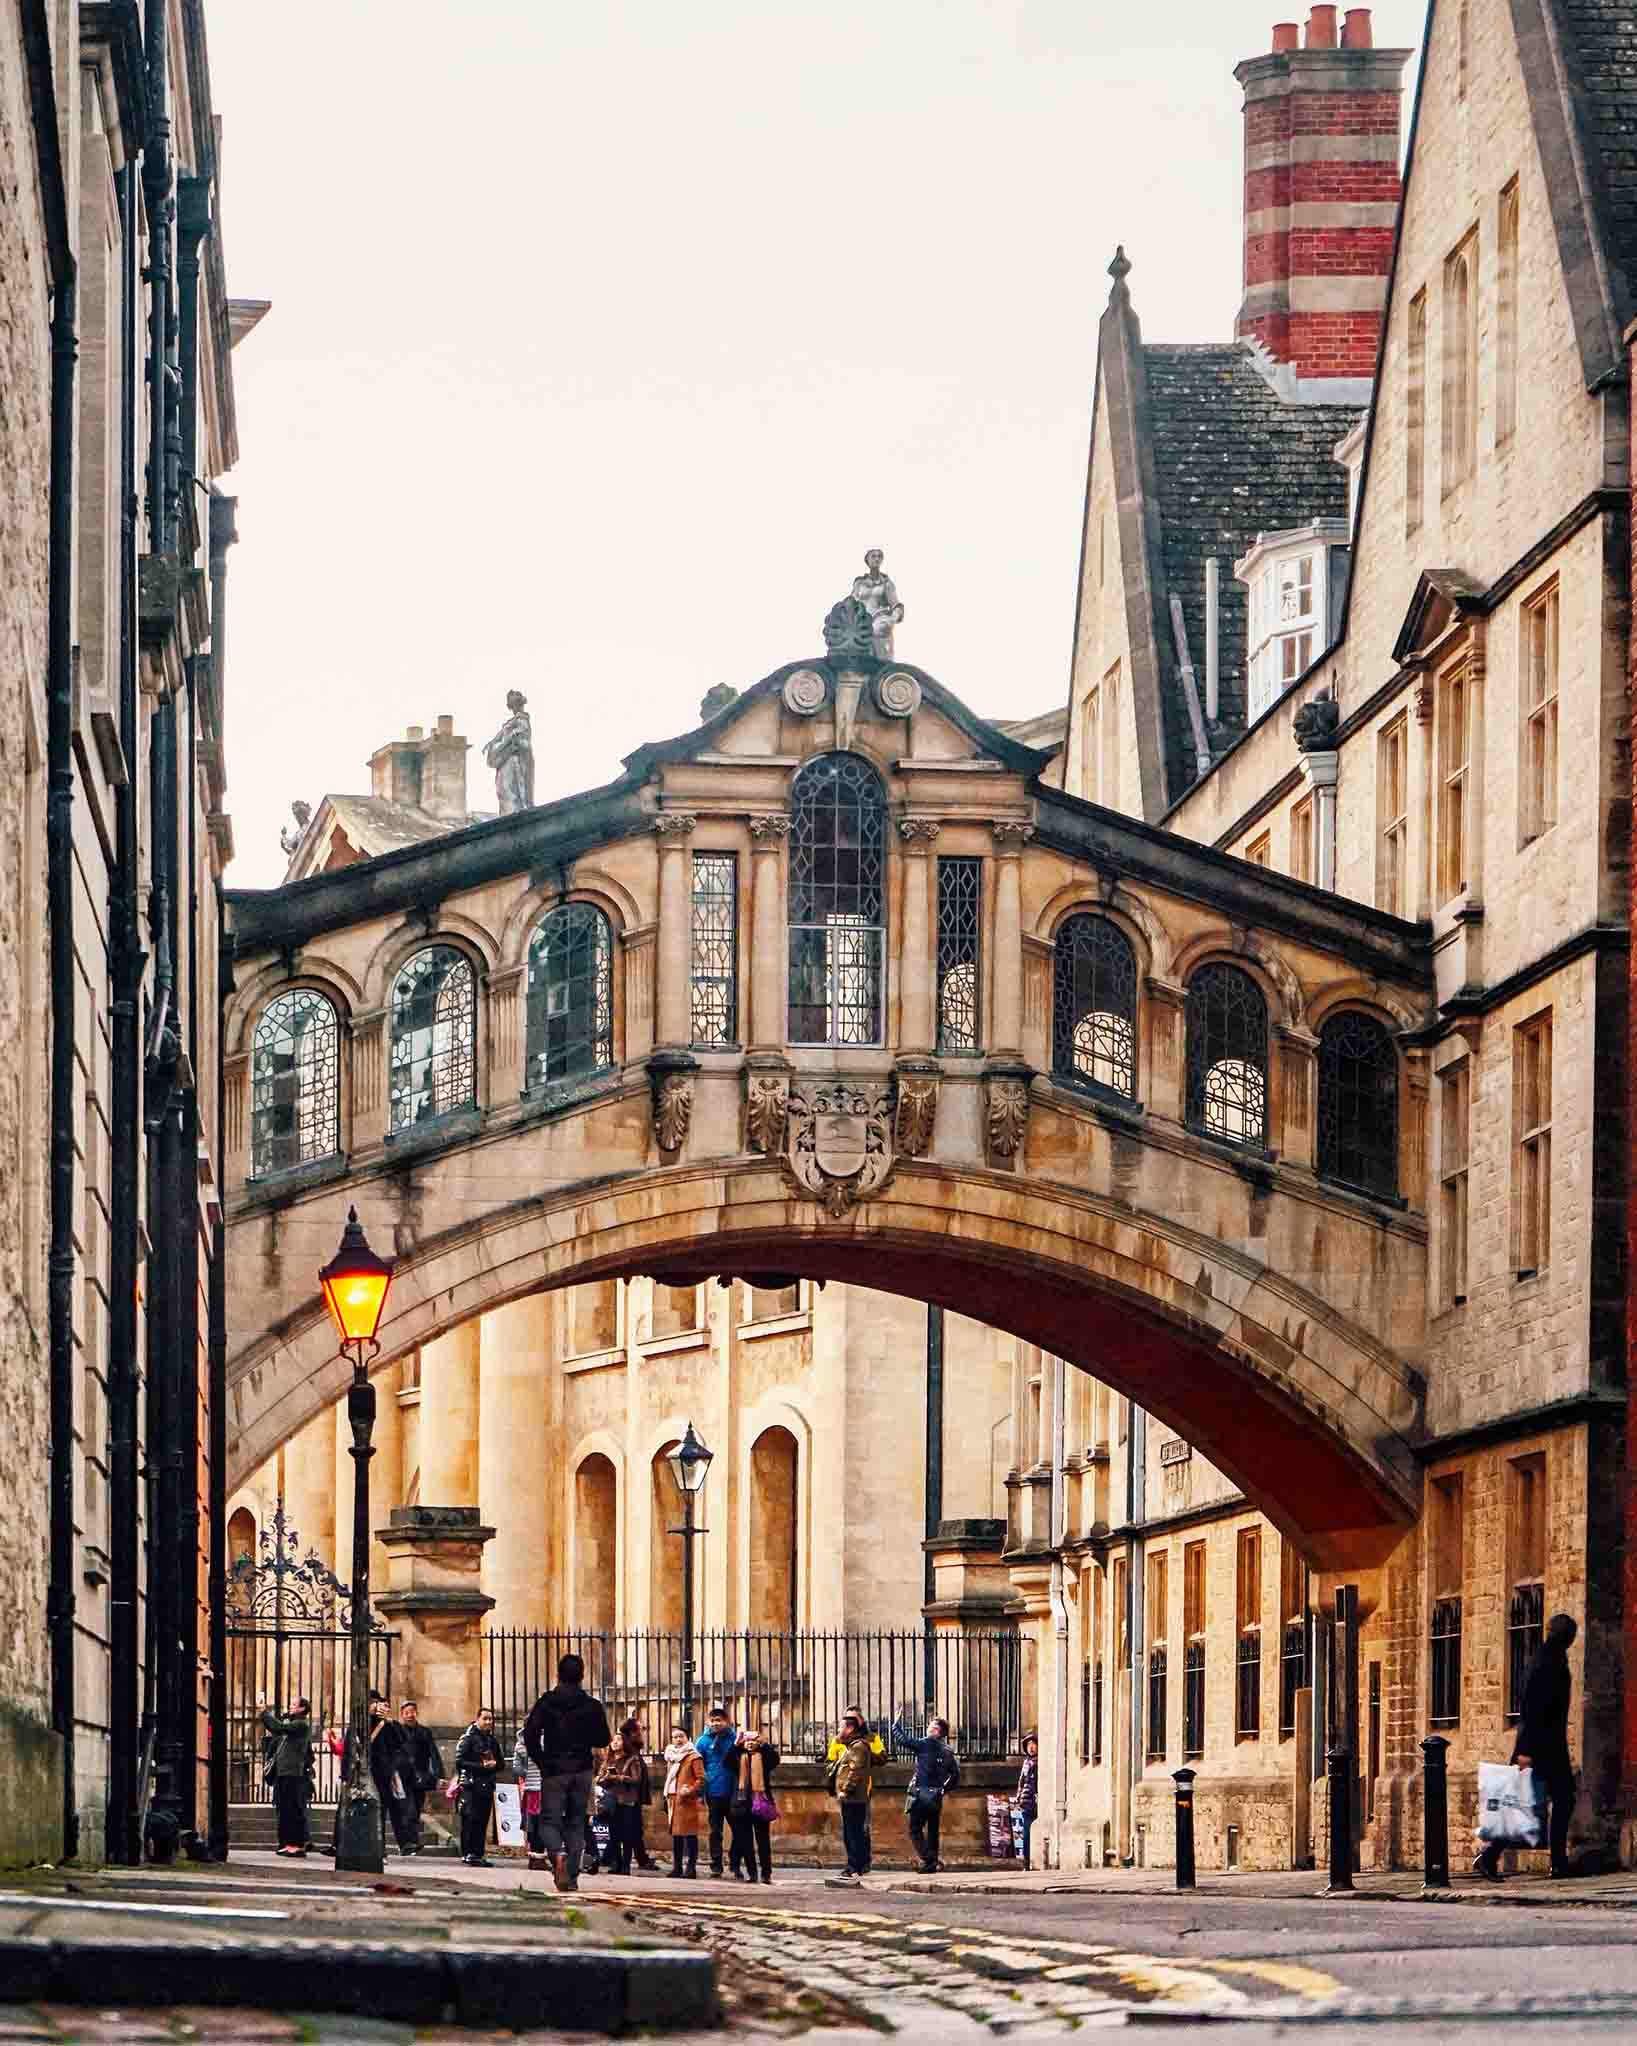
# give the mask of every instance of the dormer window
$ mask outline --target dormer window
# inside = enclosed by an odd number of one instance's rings
[[[1333,591],[1340,592],[1346,526],[1340,521],[1322,521],[1301,529],[1261,536],[1249,554],[1234,566],[1236,575],[1249,589],[1249,629],[1246,719],[1255,721],[1306,671],[1328,643]]]

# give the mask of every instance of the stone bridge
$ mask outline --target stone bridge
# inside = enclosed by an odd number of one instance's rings
[[[915,1296],[1011,1331],[1090,1371],[1187,1435],[1324,1568],[1379,1559],[1418,1512],[1425,1299],[1425,1068],[1415,1035],[1430,1012],[1430,960],[1418,928],[1064,795],[1043,780],[1049,758],[972,714],[923,671],[836,646],[735,694],[695,732],[638,750],[612,784],[271,891],[229,895],[231,991],[226,999],[230,1487],[339,1394],[346,1380],[315,1281],[354,1203],[374,1245],[399,1261],[382,1334],[384,1363],[477,1313],[538,1289],[639,1271],[679,1283],[730,1273],[839,1279]]]

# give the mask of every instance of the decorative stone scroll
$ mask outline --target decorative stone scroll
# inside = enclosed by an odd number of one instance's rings
[[[1030,1106],[1029,1074],[1018,1071],[1002,1071],[985,1076],[985,1121],[991,1162],[1010,1166],[1022,1155],[1027,1132]]]
[[[922,698],[921,686],[915,677],[902,670],[893,670],[879,677],[875,683],[874,692],[877,707],[884,716],[897,719],[909,718],[919,709]]]
[[[784,811],[750,816],[747,826],[752,840],[774,848],[778,841],[788,836],[791,826],[791,818]]]
[[[790,1085],[786,1121],[786,1143],[782,1161],[787,1183],[798,1196],[816,1200],[832,1219],[843,1219],[854,1206],[880,1192],[890,1180],[896,1162],[892,1089],[874,1080],[836,1079]]]
[[[997,852],[1003,856],[1013,852],[1021,853],[1022,849],[1035,836],[1035,828],[1033,824],[1023,820],[1009,820],[1003,819],[994,821],[991,826],[993,839]]]
[[[651,818],[651,827],[661,841],[686,839],[695,830],[698,821],[697,814],[680,811],[662,811]]]
[[[910,1158],[921,1158],[931,1146],[935,1126],[939,1076],[935,1070],[900,1069],[895,1077],[894,1143],[898,1154]]]
[[[782,693],[784,705],[792,714],[805,717],[815,716],[822,708],[827,696],[826,678],[815,668],[801,668],[790,674],[784,682]]]
[[[768,1157],[780,1155],[783,1147],[788,1107],[789,1081],[787,1074],[747,1070],[745,1114],[747,1148]]]
[[[941,827],[939,820],[925,817],[907,817],[899,820],[898,827],[899,833],[906,845],[912,848],[916,842],[922,842],[930,845],[939,836]]]

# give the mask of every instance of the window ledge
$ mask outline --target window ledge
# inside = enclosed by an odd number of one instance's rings
[[[1147,1118],[1143,1103],[1092,1082],[1054,1071],[1049,1077],[1053,1086],[1070,1102],[1090,1110],[1108,1123],[1124,1128],[1139,1129]]]
[[[626,1360],[626,1353],[622,1346],[578,1354],[565,1359],[562,1368],[565,1375],[572,1375],[605,1368],[615,1364],[623,1365]]]
[[[384,1143],[387,1148],[401,1155],[439,1148],[452,1138],[476,1133],[484,1123],[484,1111],[480,1106],[468,1105],[385,1134]]]
[[[351,1162],[347,1154],[339,1152],[330,1156],[246,1180],[243,1189],[244,1200],[253,1203],[269,1203],[314,1186],[322,1185],[345,1176]]]
[[[617,1065],[567,1079],[551,1082],[539,1087],[523,1089],[519,1097],[524,1120],[543,1119],[615,1090],[623,1081],[623,1073]]]
[[[638,1345],[639,1354],[645,1357],[666,1355],[710,1347],[710,1334],[708,1327],[672,1333],[664,1336],[647,1338]]]
[[[739,1323],[736,1332],[740,1340],[752,1340],[787,1333],[806,1331],[812,1327],[811,1310],[802,1309],[790,1314]]]

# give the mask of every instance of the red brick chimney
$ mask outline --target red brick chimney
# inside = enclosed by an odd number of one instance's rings
[[[1245,92],[1244,298],[1235,328],[1238,335],[1254,337],[1302,379],[1370,379],[1374,373],[1400,191],[1399,148],[1402,75],[1411,51],[1374,49],[1369,8],[1347,8],[1338,36],[1336,5],[1312,5],[1301,48],[1295,23],[1274,26],[1271,53],[1239,64],[1235,74]]]

